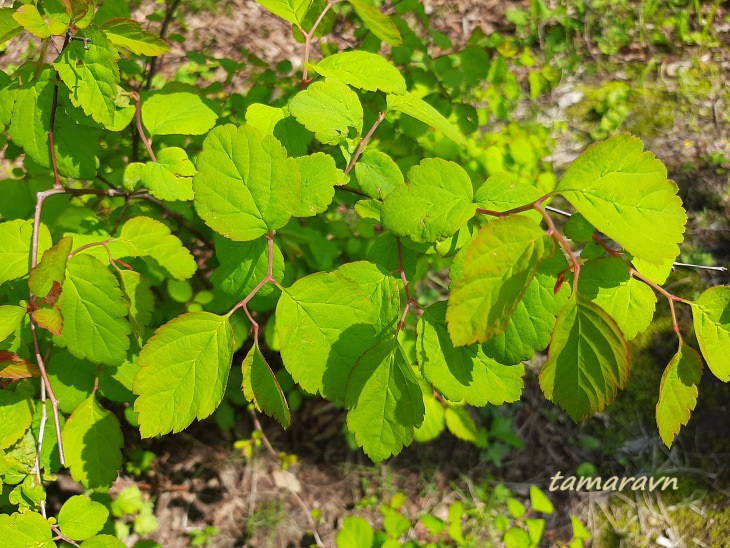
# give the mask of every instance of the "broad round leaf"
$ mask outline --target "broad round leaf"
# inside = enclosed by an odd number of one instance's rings
[[[682,343],[679,350],[672,359],[662,375],[659,398],[656,408],[656,420],[662,440],[667,447],[671,447],[673,441],[683,425],[688,423],[691,412],[695,408],[698,394],[698,385],[701,378],[703,366],[700,356],[694,349]]]
[[[724,382],[730,381],[730,288],[720,286],[706,290],[693,305],[694,328],[701,351],[710,369],[714,375]]]
[[[97,534],[104,526],[109,515],[108,509],[101,503],[93,501],[86,495],[75,495],[68,499],[61,508],[58,515],[58,525],[62,533],[71,539],[79,541],[84,540]]]

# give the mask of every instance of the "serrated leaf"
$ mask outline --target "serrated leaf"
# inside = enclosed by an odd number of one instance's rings
[[[121,448],[124,442],[119,422],[115,415],[101,407],[97,401],[95,395],[92,395],[77,407],[64,426],[62,435],[67,465],[74,480],[79,482],[86,488],[101,488],[110,486],[117,479],[117,473],[122,463]]]
[[[89,0],[62,0],[65,9],[68,16],[72,19],[80,19],[84,17],[91,7],[93,10],[93,3]]]
[[[615,398],[618,389],[626,386],[629,374],[629,355],[628,346],[616,322],[600,307],[579,293],[573,293],[558,317],[554,331],[547,361],[540,374],[540,385],[547,399],[560,406],[576,422],[601,411]]]
[[[92,394],[98,374],[97,367],[92,362],[74,357],[66,348],[53,354],[47,365],[48,376],[55,394],[59,401],[59,407],[62,412],[70,414],[85,400]]]
[[[51,31],[35,5],[31,4],[27,4],[20,7],[13,15],[14,20],[29,32],[35,36],[42,39],[47,38],[51,35]]]
[[[524,365],[506,366],[498,363],[486,355],[482,345],[476,345],[454,348],[447,330],[446,319],[447,302],[436,302],[424,310],[417,327],[418,336],[417,347],[418,361],[425,379],[432,384],[434,388],[449,400],[457,402],[463,400],[469,404],[482,407],[487,404],[498,405],[519,400],[522,391],[524,370]]]
[[[59,306],[64,318],[63,339],[69,351],[78,358],[85,358],[97,364],[117,365],[123,362],[130,344],[129,340],[130,326],[126,318],[128,311],[118,281],[105,264],[93,257],[83,254],[75,256],[67,261],[67,271]]]
[[[327,78],[331,78],[357,88],[372,91],[378,90],[386,93],[399,94],[405,94],[407,90],[406,83],[399,70],[384,58],[379,55],[363,51],[347,51],[328,56],[315,65],[307,64],[308,68]]]
[[[20,306],[6,305],[0,305],[0,342],[2,342],[15,332],[20,325],[26,313],[26,309]]]
[[[361,0],[348,0],[357,14],[363,21],[368,29],[376,36],[385,42],[392,46],[400,46],[402,42],[401,36],[394,22],[387,16],[371,5],[366,3]]]
[[[120,286],[128,306],[129,310],[129,317],[132,334],[138,342],[142,340],[143,333],[149,324],[151,320],[155,302],[153,293],[151,289],[149,280],[143,277],[137,272],[124,269],[118,272],[120,279]]]
[[[97,122],[106,127],[115,126],[117,88],[120,78],[117,62],[119,58],[117,51],[101,30],[94,26],[89,28],[79,31],[76,36],[92,39],[88,43],[88,49],[85,49],[84,42],[76,40],[70,42],[54,65],[62,81],[71,90],[70,99],[74,106],[80,107]]]
[[[177,280],[189,279],[197,270],[197,265],[194,258],[188,249],[183,246],[179,238],[171,234],[170,229],[164,223],[145,216],[138,216],[131,219],[122,226],[118,239],[128,246],[128,254],[120,256],[151,257]]]
[[[582,294],[597,304],[615,320],[627,341],[631,340],[639,333],[644,331],[652,321],[656,303],[656,296],[651,288],[644,283],[630,276],[629,268],[621,258],[615,257],[606,258],[587,261],[581,268],[579,282],[579,289]]]
[[[380,267],[368,261],[357,261],[341,265],[336,272],[357,285],[366,295],[372,306],[373,315],[371,321],[377,337],[384,337],[395,336],[400,310],[400,290],[403,283],[391,273],[384,273]]]
[[[673,262],[679,253],[678,243],[682,242],[686,216],[681,200],[677,195],[677,184],[667,179],[666,167],[649,152],[643,152],[643,143],[639,139],[627,134],[621,134],[595,145],[584,152],[570,167],[555,190],[563,196],[596,228],[618,243],[627,251],[633,255],[635,268],[657,283],[664,283],[671,270]]]
[[[254,288],[267,274],[268,260],[268,247],[266,239],[259,239],[248,242],[235,242],[216,235],[214,236],[216,256],[221,265],[212,273],[211,280],[215,287],[240,301],[249,294]],[[284,258],[278,246],[274,243],[273,274],[275,279],[280,280],[284,274]],[[266,284],[260,290],[258,294],[264,296],[270,294],[274,289],[271,284]]]
[[[496,219],[483,228],[469,247],[464,260],[463,274],[455,286],[450,297],[446,316],[450,335],[455,347],[486,341],[495,334],[504,333],[509,325],[509,321],[538,269],[540,262],[552,255],[554,244],[537,223],[528,218],[519,215]]]
[[[55,548],[56,544],[53,540],[53,536],[49,522],[39,513],[31,512],[26,513],[0,514],[0,538],[2,538],[6,548]]]
[[[301,190],[300,197],[294,208],[292,215],[298,217],[310,217],[326,211],[335,196],[335,186],[347,183],[347,175],[337,168],[334,159],[325,153],[319,152],[311,155],[296,158],[301,176]]]
[[[274,418],[286,429],[290,426],[291,416],[286,399],[278,382],[272,370],[261,352],[257,342],[255,342],[242,364],[243,378],[243,392],[247,399],[255,404],[257,409]]]
[[[730,288],[723,285],[706,290],[692,306],[695,333],[702,353],[712,373],[723,382],[730,382]]]
[[[273,13],[289,22],[297,25],[301,27],[305,17],[311,5],[313,0],[256,0],[256,2]]]
[[[466,146],[466,140],[463,134],[435,108],[413,93],[408,93],[404,92],[396,92],[387,96],[387,106],[389,111],[395,111],[404,113],[424,123],[441,132],[455,143],[462,146]]]
[[[403,447],[412,441],[414,428],[421,425],[425,412],[421,390],[400,346],[394,338],[380,343],[369,349],[359,358],[351,373],[346,392],[345,404],[348,408],[347,423],[349,429],[354,435],[357,442],[374,462],[379,462],[388,457],[399,453]]]
[[[437,158],[423,159],[420,164],[410,169],[406,176],[405,185],[398,187],[388,194],[383,202],[382,215],[383,225],[397,235],[406,236],[418,243],[435,242],[452,236],[472,218],[476,210],[476,205],[472,202],[473,192],[471,181],[467,173],[456,163]]]
[[[120,18],[113,18],[104,22],[101,27],[109,40],[116,46],[123,47],[138,55],[155,56],[162,55],[170,50],[169,45],[159,36],[144,30],[139,22],[130,19]]]
[[[60,240],[57,244],[45,251],[41,259],[33,270],[31,270],[28,281],[30,290],[36,298],[41,299],[45,298],[51,291],[55,283],[62,285],[65,278],[68,257],[72,250],[73,241],[71,237],[67,236]]]
[[[673,441],[683,425],[689,422],[691,411],[696,407],[698,392],[698,385],[701,379],[703,366],[700,356],[695,350],[681,342],[679,349],[664,371],[661,382],[659,398],[656,408],[656,421],[662,440],[667,447],[671,447]]]
[[[177,134],[182,135],[202,135],[209,131],[216,123],[218,116],[206,103],[200,95],[187,92],[177,92],[173,93],[157,93],[148,98],[143,102],[141,112],[144,125],[152,136]]]
[[[217,127],[209,133],[204,142],[197,164],[198,172],[193,181],[196,209],[201,218],[214,230],[232,240],[241,241],[254,240],[270,231],[281,228],[289,221],[300,194],[301,178],[295,159],[287,158],[286,151],[273,136],[264,136],[256,129],[246,126],[225,125]]]
[[[13,390],[3,389],[0,393],[0,449],[6,449],[14,444],[21,439],[31,424],[33,412],[33,400],[34,390],[31,384],[24,384]]]
[[[365,150],[355,165],[355,174],[358,186],[369,196],[374,199],[383,199],[395,189],[405,184],[404,177],[398,166],[392,158],[385,153],[375,150]]]
[[[519,181],[515,175],[507,173],[496,173],[488,178],[475,192],[474,200],[480,208],[498,212],[503,212],[532,203],[541,198],[542,194],[536,187]]]
[[[567,221],[563,228],[564,235],[568,238],[575,242],[582,243],[587,243],[592,241],[595,233],[595,229],[585,218],[582,214],[575,212]]]
[[[29,271],[33,222],[18,219],[0,223],[0,284],[26,275]],[[50,248],[52,244],[50,233],[45,225],[41,225],[39,232],[38,254],[40,255]]]
[[[358,135],[362,132],[363,120],[363,111],[358,97],[348,86],[336,80],[328,79],[322,82],[315,82],[306,89],[301,91],[294,96],[289,103],[289,111],[306,129],[314,133],[315,138],[322,143],[336,145],[348,138],[350,128],[354,128]]]
[[[373,304],[366,293],[356,283],[337,272],[327,273],[316,273],[297,280],[292,286],[283,290],[276,309],[277,329],[280,341],[282,361],[294,380],[310,393],[321,392],[327,399],[338,400],[344,399],[348,375],[358,358],[375,340],[375,329],[373,325]]]
[[[40,371],[36,365],[11,352],[4,350],[0,350],[0,379],[19,380],[25,378],[36,377],[40,377]]]
[[[134,408],[139,414],[140,431],[143,438],[183,430],[196,418],[200,420],[210,415],[219,405],[224,393],[230,368],[233,349],[233,332],[228,317],[205,312],[191,312],[175,318],[158,329],[139,354],[138,363],[141,368],[135,379],[133,389],[138,396]]]
[[[160,152],[157,162],[147,162],[139,173],[140,180],[153,196],[161,200],[172,201],[185,201],[192,200],[194,196],[191,177],[195,172],[194,168],[190,171],[186,171],[190,176],[182,176],[181,167],[187,164],[171,163],[170,153],[163,155],[166,151],[176,150],[182,152],[186,161],[192,166],[183,150],[175,147],[169,147]]]
[[[86,495],[76,495],[71,497],[64,503],[59,512],[57,520],[58,526],[63,534],[67,537],[73,540],[80,541],[85,540],[95,535],[102,530],[109,515],[109,510],[102,504],[92,500]]]
[[[467,409],[463,407],[454,407],[450,406],[445,409],[445,423],[447,428],[454,436],[463,441],[476,444],[479,439],[479,434],[478,429]]]
[[[14,11],[12,7],[0,8],[0,45],[1,45],[21,33],[24,28],[14,19]],[[0,110],[2,110],[1,106]]]

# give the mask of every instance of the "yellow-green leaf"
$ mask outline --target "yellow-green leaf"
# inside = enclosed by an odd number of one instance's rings
[[[698,391],[698,385],[701,378],[703,366],[700,356],[694,349],[682,343],[677,353],[672,359],[662,375],[659,398],[656,408],[656,420],[662,440],[667,447],[671,447],[673,441],[683,425],[688,423],[691,412],[696,406]]]

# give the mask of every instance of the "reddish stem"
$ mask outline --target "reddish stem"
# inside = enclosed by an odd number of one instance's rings
[[[681,332],[678,322],[674,302],[681,302],[685,304],[692,305],[690,301],[681,298],[670,293],[658,284],[654,282],[633,268],[630,268],[630,275],[638,279],[651,287],[656,291],[665,297],[668,301],[672,318],[672,326],[679,339],[680,344],[684,341]]]
[[[146,136],[143,126],[141,116],[141,101],[139,93],[132,91],[128,95],[135,100],[135,116],[138,134],[143,142],[152,161],[157,162],[157,160],[151,145],[151,139]]]
[[[580,264],[579,260],[572,250],[569,244],[563,235],[557,229],[552,219],[544,208],[542,207],[541,202],[544,201],[545,197],[530,205],[534,209],[540,213],[548,226],[547,234],[558,241],[571,263],[574,276],[573,283],[573,290],[577,293],[578,287],[578,283],[580,272]]]
[[[311,51],[311,42],[318,27],[326,14],[339,0],[330,0],[321,13],[308,33],[300,29],[305,39],[305,50],[303,63],[302,90],[307,84],[308,70],[306,65],[308,64]]]
[[[366,135],[361,140],[356,151],[351,160],[345,171],[346,174],[349,174],[352,169],[364,150],[367,144],[371,138],[377,128],[380,124],[385,118],[387,112],[380,112],[377,119]]]

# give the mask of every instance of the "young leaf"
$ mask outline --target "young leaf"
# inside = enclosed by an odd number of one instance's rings
[[[71,497],[64,503],[59,512],[58,517],[58,525],[62,533],[67,537],[73,540],[80,541],[85,540],[95,535],[102,530],[109,515],[109,510],[102,504],[92,500],[86,495],[76,495]]]
[[[287,157],[286,151],[273,136],[264,136],[253,127],[227,125],[217,127],[209,133],[205,140],[197,162],[198,174],[194,177],[195,204],[198,214],[212,229],[230,239],[238,241],[250,241],[282,227],[289,221],[300,194],[301,178],[296,161]]]
[[[334,159],[325,153],[319,152],[311,155],[296,158],[302,180],[300,198],[296,204],[292,213],[295,217],[310,217],[324,212],[333,200],[335,192],[335,186],[345,184],[349,177],[336,167]]]
[[[51,32],[48,25],[41,15],[36,6],[32,4],[28,4],[20,7],[13,15],[14,20],[29,32],[39,38],[43,39],[51,36]]]
[[[25,276],[29,271],[32,233],[33,229],[33,222],[18,219],[0,223],[0,284]],[[50,233],[45,225],[41,225],[39,232],[39,241],[38,250],[39,256],[52,246]]]
[[[384,198],[395,189],[405,184],[403,174],[398,166],[392,158],[385,153],[375,150],[365,150],[355,165],[355,174],[358,186],[369,196],[374,199],[380,200]]]
[[[37,265],[30,273],[28,283],[31,291],[37,299],[42,299],[49,295],[55,284],[63,284],[65,277],[68,257],[72,250],[73,240],[69,235],[60,240],[57,244],[45,251],[40,261]]]
[[[400,346],[394,338],[382,342],[367,350],[358,360],[350,375],[346,393],[345,403],[348,408],[347,423],[349,430],[354,433],[356,441],[373,461],[379,462],[388,457],[399,453],[403,447],[412,441],[414,428],[421,425],[425,412],[421,390]]]
[[[120,286],[128,306],[129,310],[129,317],[132,334],[141,345],[142,338],[145,330],[151,320],[154,309],[154,295],[150,287],[150,283],[148,279],[143,277],[137,272],[124,269],[117,272],[120,279]]]
[[[387,102],[388,110],[404,113],[424,123],[441,132],[455,143],[462,146],[466,146],[466,140],[462,133],[448,120],[437,110],[427,102],[412,93],[400,92],[396,92],[387,96]]]
[[[600,307],[579,293],[574,293],[557,318],[547,361],[540,374],[540,385],[547,399],[559,405],[576,422],[601,411],[615,398],[618,389],[625,387],[629,374],[629,355],[628,346],[616,322]]]
[[[659,398],[656,408],[656,420],[662,440],[667,447],[671,447],[673,441],[683,425],[688,423],[691,412],[696,406],[698,391],[698,385],[701,378],[703,366],[700,356],[694,349],[682,343],[677,353],[672,359],[662,375]]]
[[[552,255],[554,244],[537,223],[528,218],[520,216],[511,216],[494,220],[481,230],[470,246],[464,261],[462,276],[455,286],[450,297],[446,316],[452,341],[456,347],[486,341],[495,334],[504,333],[509,325],[509,321],[533,278],[541,261]]]
[[[67,261],[67,272],[59,305],[64,318],[63,337],[68,349],[74,356],[100,364],[117,365],[123,362],[130,344],[129,340],[130,326],[126,318],[128,310],[117,279],[102,262],[92,256],[80,254]]]
[[[477,444],[479,439],[479,434],[477,426],[466,408],[459,406],[454,407],[450,406],[445,409],[445,423],[448,429],[454,436],[463,441],[471,443]]]
[[[139,22],[130,19],[122,18],[114,18],[106,21],[101,25],[101,28],[112,43],[117,46],[123,47],[138,55],[155,56],[161,55],[169,51],[169,47],[165,41],[159,36],[144,30]]]
[[[192,178],[196,172],[195,168],[184,150],[178,147],[166,147],[157,154],[157,162],[147,162],[141,170],[139,176],[143,184],[150,192],[154,196],[162,200],[172,201],[181,200],[185,201],[193,199]]]
[[[597,304],[615,320],[628,342],[648,327],[653,318],[656,302],[656,296],[651,288],[644,283],[630,276],[629,268],[621,258],[615,256],[588,261],[582,266],[579,281],[579,289],[582,294]]]
[[[301,27],[305,17],[311,5],[313,0],[256,0],[256,2],[273,13],[289,22],[297,25]]]
[[[139,354],[138,363],[141,368],[134,381],[133,390],[139,396],[134,404],[139,416],[141,437],[149,437],[170,432],[179,432],[188,426],[195,418],[202,419],[210,415],[219,405],[224,393],[230,368],[233,349],[233,331],[228,317],[205,312],[191,312],[175,318],[158,329]]]
[[[730,382],[730,289],[724,285],[707,289],[692,306],[695,333],[703,355],[710,369],[717,378],[724,382]]]
[[[36,377],[40,377],[40,370],[36,365],[11,352],[4,350],[0,350],[0,379],[19,380],[25,378]]]
[[[156,93],[143,102],[141,112],[145,128],[149,131],[152,136],[177,134],[184,135],[202,135],[209,131],[216,123],[218,116],[206,103],[200,95],[186,92],[177,92],[173,93]]]
[[[14,390],[4,389],[0,391],[0,450],[6,449],[14,444],[21,439],[31,424],[33,412],[33,396],[34,390],[31,384],[24,384],[30,381],[23,381],[24,383],[20,385]]]
[[[618,243],[633,255],[635,268],[658,283],[664,283],[671,270],[673,261],[679,254],[678,244],[682,241],[686,216],[674,182],[668,180],[665,166],[651,152],[643,152],[643,143],[637,138],[627,134],[620,134],[606,141],[594,145],[584,152],[570,167],[555,191],[562,194],[592,225]]]
[[[52,548],[56,546],[51,529],[50,524],[41,514],[33,512],[26,513],[0,514],[0,538],[2,538],[6,548],[26,548],[30,546],[40,548]]]
[[[214,237],[216,256],[221,265],[213,273],[210,279],[214,286],[228,295],[240,300],[247,296],[267,273],[268,262],[267,253],[267,242],[264,238],[248,242],[235,242],[216,235]],[[284,272],[284,259],[280,248],[274,243],[273,274],[276,279],[282,279]],[[266,284],[260,290],[258,294],[264,296],[270,294],[275,288],[270,284]]]
[[[328,79],[322,82],[315,82],[306,89],[296,94],[289,103],[289,109],[292,115],[308,130],[314,133],[316,139],[322,143],[336,145],[348,138],[349,128],[354,128],[358,135],[362,132],[363,122],[363,110],[357,95],[346,85],[336,80]]]
[[[119,422],[115,415],[101,407],[94,394],[80,404],[66,422],[62,434],[66,457],[66,463],[74,480],[79,482],[85,487],[91,489],[108,487],[116,480],[118,471],[122,463],[121,448],[124,442]]]
[[[402,39],[400,34],[396,26],[390,18],[382,13],[374,7],[361,0],[348,0],[358,15],[363,21],[368,29],[376,36],[390,45],[396,47],[401,45]]]
[[[469,404],[482,407],[488,403],[494,405],[517,401],[522,393],[524,369],[522,364],[511,366],[501,365],[486,355],[482,345],[476,345],[454,348],[449,337],[446,324],[446,302],[441,301],[426,308],[418,323],[417,356],[424,378],[433,385],[435,389],[448,399],[457,402],[462,400]]]
[[[0,305],[0,342],[2,342],[15,332],[18,327],[19,327],[26,312],[25,308],[20,306],[4,305]]]
[[[86,50],[84,42],[76,40],[70,42],[54,65],[62,81],[71,91],[69,97],[74,106],[81,106],[86,114],[105,127],[115,127],[117,89],[120,79],[117,63],[119,56],[113,45],[97,27],[92,26],[77,33],[78,37],[91,38]]]
[[[379,55],[363,51],[347,51],[328,56],[315,65],[306,65],[310,69],[327,78],[331,78],[357,88],[372,91],[378,90],[386,93],[397,94],[405,94],[407,90],[406,83],[399,70],[384,58]]]
[[[286,399],[278,382],[273,372],[262,354],[257,342],[255,342],[242,364],[243,378],[243,392],[247,399],[255,404],[257,409],[276,419],[285,429],[289,427],[291,422],[291,416]]]
[[[62,0],[64,5],[65,10],[69,17],[74,20],[83,18],[86,14],[90,8],[93,9],[93,5],[90,0]]]
[[[535,202],[541,197],[541,192],[534,186],[519,181],[516,176],[506,173],[496,173],[490,177],[479,187],[475,193],[474,199],[479,207],[493,211],[502,212]]]
[[[530,493],[531,509],[537,512],[545,514],[552,514],[554,511],[554,506],[547,496],[538,487],[534,485],[530,487]]]
[[[300,279],[290,287],[283,290],[276,309],[276,316],[283,363],[296,382],[307,392],[320,393],[330,400],[343,400],[349,372],[362,353],[375,341],[375,331],[373,324],[373,304],[366,293],[356,283],[336,272],[328,273],[316,273]]]
[[[397,235],[406,236],[418,243],[435,242],[452,236],[472,218],[476,210],[476,205],[472,203],[473,193],[471,181],[467,173],[458,164],[437,158],[431,158],[422,161],[407,172],[405,185],[398,187],[388,194],[383,202],[382,215],[383,225]]]
[[[289,116],[288,108],[278,108],[258,103],[254,103],[247,108],[245,115],[246,125],[254,127],[260,131],[263,135],[273,135],[276,127],[279,122]]]

